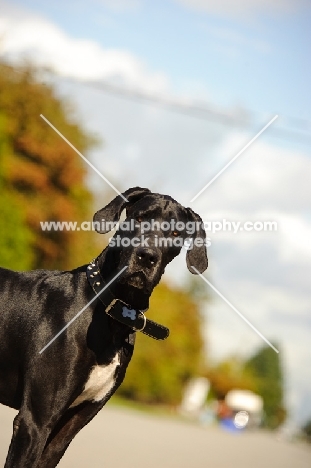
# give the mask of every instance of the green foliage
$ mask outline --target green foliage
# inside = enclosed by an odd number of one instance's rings
[[[198,375],[201,371],[203,346],[202,338],[200,332],[200,315],[196,305],[188,294],[178,289],[173,289],[164,284],[160,284],[155,290],[151,298],[150,308],[147,314],[149,318],[166,326],[170,329],[170,336],[164,342],[154,340],[141,333],[137,333],[134,355],[128,369],[125,380],[119,391],[121,395],[141,402],[150,403],[179,404],[184,384],[190,377]]]
[[[26,226],[25,217],[20,206],[15,198],[15,194],[4,188],[4,176],[2,166],[3,160],[2,155],[9,152],[9,145],[4,131],[5,121],[4,115],[0,113],[0,221],[0,266],[13,269],[29,269],[32,263],[33,259],[32,251],[31,247],[32,237],[30,229]]]
[[[283,402],[283,378],[279,355],[272,349],[268,346],[264,346],[250,358],[245,361],[233,357],[227,359],[216,366],[210,368],[206,373],[206,377],[210,380],[211,386],[210,398],[223,399],[229,391],[234,389],[249,390],[259,395],[263,398],[264,406],[263,425],[268,428],[274,429],[284,422],[286,415],[286,411]]]
[[[256,392],[263,397],[264,404],[264,418],[263,423],[265,427],[272,429],[277,428],[285,419],[286,415],[286,411],[283,405],[283,377],[279,354],[276,353],[273,349],[268,346],[264,346],[253,356],[245,363],[245,368],[253,375],[256,380]]]
[[[245,368],[244,363],[242,360],[235,357],[231,357],[215,366],[207,370],[206,377],[210,380],[211,388],[210,397],[222,400],[230,390],[237,389],[255,391],[257,381]]]
[[[25,219],[20,207],[14,200],[13,194],[11,194],[0,189],[1,196],[0,211],[0,217],[1,221],[0,226],[0,265],[5,268],[25,270],[30,269],[33,261],[33,253],[31,248],[31,244],[33,239],[32,233],[25,223]]]
[[[309,419],[302,427],[302,433],[304,437],[307,442],[311,443],[311,419]]]
[[[1,231],[1,242],[5,242],[6,246],[1,255],[5,264],[12,266],[10,259],[20,257],[20,262],[15,265],[19,268],[57,268],[66,269],[88,260],[93,254],[88,246],[93,245],[93,234],[86,232],[50,232],[41,230],[40,221],[81,221],[91,219],[92,196],[85,186],[86,170],[85,165],[76,153],[40,118],[40,114],[45,115],[81,152],[85,152],[93,142],[88,135],[73,121],[68,106],[57,98],[52,88],[39,82],[33,69],[15,69],[0,62],[0,195],[1,212],[5,216]],[[13,242],[13,232],[17,237]],[[30,245],[32,255],[28,254]],[[8,215],[12,209],[12,217]]]

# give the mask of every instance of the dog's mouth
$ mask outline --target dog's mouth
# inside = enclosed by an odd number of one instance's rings
[[[142,273],[136,273],[129,277],[128,282],[128,284],[139,289],[144,289],[146,286],[146,279]]]
[[[115,295],[133,308],[142,310],[149,307],[149,298],[153,288],[151,286],[146,277],[142,271],[135,271],[124,275],[120,279]]]
[[[145,289],[147,285],[146,277],[145,276],[143,272],[139,271],[125,276],[121,279],[121,282],[136,288],[139,289]]]

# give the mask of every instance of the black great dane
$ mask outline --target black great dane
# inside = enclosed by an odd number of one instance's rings
[[[134,229],[129,231],[118,229],[112,239],[142,239],[141,223],[152,220],[160,222],[146,232],[140,245],[127,242],[126,247],[120,243],[109,244],[99,256],[89,264],[70,271],[56,271],[38,270],[27,272],[17,272],[0,268],[0,403],[19,410],[13,424],[13,435],[4,468],[51,468],[56,466],[75,435],[97,414],[123,381],[128,364],[132,356],[136,330],[141,330],[156,338],[165,338],[165,328],[145,318],[143,311],[148,308],[149,298],[154,288],[158,284],[166,266],[180,252],[182,243],[158,245],[159,238],[185,239],[190,237],[184,229],[162,230],[163,221],[167,222],[166,227],[174,220],[174,226],[182,226],[189,222],[195,222],[197,227],[191,238],[206,239],[201,218],[189,208],[185,208],[169,196],[153,193],[148,189],[135,187],[118,196],[93,216],[100,234],[108,231],[102,224],[117,223],[122,212],[126,208],[126,222],[133,222]],[[203,272],[207,267],[206,247],[203,243],[193,244],[193,248],[187,249],[187,264],[190,272]],[[83,309],[83,313],[47,347],[45,346]]]

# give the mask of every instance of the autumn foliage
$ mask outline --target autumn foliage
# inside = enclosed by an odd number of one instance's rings
[[[201,375],[203,362],[203,341],[200,328],[201,319],[197,304],[191,298],[188,294],[179,289],[171,288],[161,282],[156,288],[151,298],[150,307],[147,313],[147,317],[170,328],[170,335],[164,342],[156,341],[141,333],[137,334],[134,354],[123,384],[120,388],[119,394],[146,403],[162,403],[175,405],[180,403],[184,386],[191,377]]]
[[[1,228],[2,246],[0,250],[0,261],[3,266],[20,269],[31,268],[67,268],[77,263],[77,252],[89,252],[90,234],[75,232],[42,232],[39,221],[80,221],[90,219],[92,196],[85,184],[86,174],[85,164],[73,150],[40,117],[41,113],[56,126],[66,137],[69,141],[83,153],[91,146],[92,140],[70,116],[69,107],[57,97],[52,87],[41,83],[35,71],[31,68],[17,69],[0,63],[0,166]],[[13,249],[7,248],[11,245],[16,247],[16,256]]]

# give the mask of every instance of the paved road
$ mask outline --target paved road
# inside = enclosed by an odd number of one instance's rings
[[[106,406],[88,426],[84,428],[71,444],[59,466],[61,468],[204,468],[311,468],[311,448],[298,444],[294,444],[276,440],[273,436],[263,433],[247,433],[239,434],[227,433],[220,429],[203,427],[173,419],[160,417],[112,406]],[[0,405],[0,466],[3,466],[11,434],[12,422],[15,412],[10,409]]]

